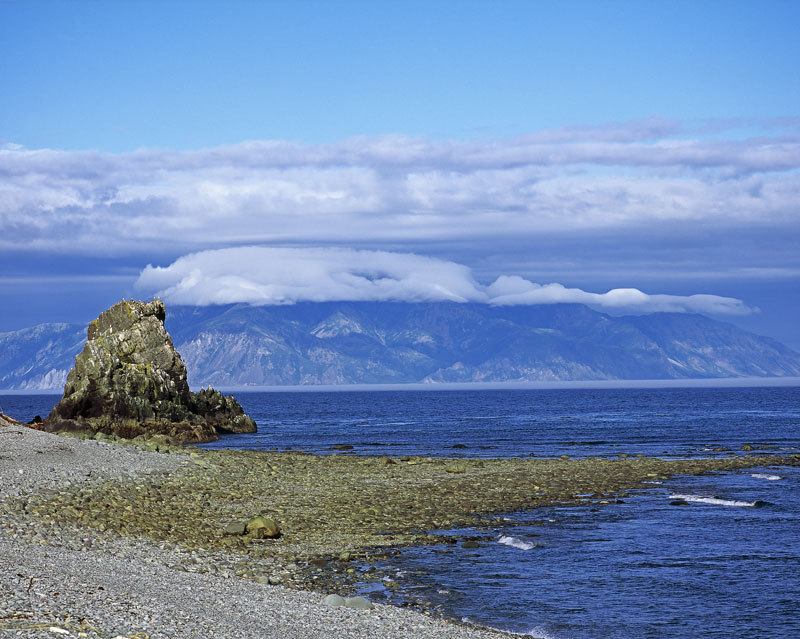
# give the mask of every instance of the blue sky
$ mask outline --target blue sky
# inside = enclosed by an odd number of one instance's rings
[[[738,312],[713,315],[800,348],[800,222],[800,43],[800,2],[784,2],[248,2],[28,2],[0,1],[0,294],[6,301],[0,332],[47,321],[85,321],[122,296],[149,294],[146,266],[162,267],[160,292],[180,286],[186,262],[196,266],[207,284],[248,276],[248,286],[265,286],[272,253],[259,252],[266,269],[248,271],[251,246],[295,249],[342,276],[352,277],[355,267],[338,259],[344,256],[373,268],[393,254],[398,265],[409,265],[408,253],[437,259],[443,273],[467,273],[481,295],[501,276],[597,294],[629,288],[681,298],[702,294],[739,300]],[[242,249],[226,255],[224,267],[213,259],[221,249]]]
[[[800,10],[796,2],[679,1],[447,2],[141,2],[36,2],[19,2],[0,2],[3,94],[3,135],[29,147],[128,151],[143,147],[182,149],[231,144],[250,139],[288,139],[309,143],[334,141],[351,135],[398,133],[438,138],[505,137],[566,125],[587,125],[657,116],[681,119],[792,116],[800,99],[796,36]]]

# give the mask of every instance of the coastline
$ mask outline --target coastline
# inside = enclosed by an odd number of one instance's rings
[[[256,385],[232,386],[221,385],[215,388],[225,393],[268,392],[355,392],[412,391],[550,390],[583,389],[654,389],[677,388],[708,388],[793,387],[800,386],[800,377],[747,377],[701,378],[641,379],[582,380],[467,382],[413,382],[394,384],[356,384],[260,386]]]
[[[671,475],[779,463],[800,465],[800,457],[747,456],[725,459],[668,461],[640,458],[608,460],[463,460],[420,458],[397,459],[338,455],[319,457],[297,453],[267,453],[167,448],[170,455],[110,443],[61,437],[6,423],[1,426],[0,480],[4,486],[0,506],[3,607],[0,611],[0,629],[15,636],[54,636],[40,623],[93,637],[130,636],[140,631],[150,637],[215,636],[285,636],[288,630],[301,637],[497,637],[493,631],[452,624],[420,613],[380,604],[368,611],[326,607],[322,600],[326,593],[348,594],[357,576],[351,570],[383,552],[392,552],[406,545],[431,542],[430,529],[485,525],[502,512],[551,504],[609,500],[648,481]],[[224,534],[228,522],[262,514],[279,520],[283,534],[278,540],[258,540]]]
[[[752,377],[643,379],[541,381],[447,382],[381,384],[281,385],[214,385],[215,389],[225,393],[270,392],[356,392],[498,390],[624,389],[701,388],[800,387],[800,377]],[[63,386],[53,388],[29,389],[0,389],[0,395],[63,395]],[[198,391],[204,386],[191,386],[192,391]]]

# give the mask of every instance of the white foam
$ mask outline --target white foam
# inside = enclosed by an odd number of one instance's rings
[[[522,550],[530,550],[536,547],[535,543],[526,542],[522,540],[512,536],[499,536],[498,543],[506,545]]]
[[[716,505],[734,507],[752,507],[756,506],[756,502],[750,502],[734,500],[729,500],[718,498],[695,495],[677,494],[670,495],[670,499],[681,499],[687,502],[702,503],[712,505]]]
[[[764,473],[752,473],[751,477],[759,479],[763,479],[769,481],[777,481],[782,479],[782,477],[777,475],[773,475]]]
[[[559,638],[555,635],[538,626],[524,633],[519,633],[487,625],[479,624],[468,617],[465,616],[461,618],[461,622],[475,626],[480,626],[495,632],[514,637],[527,637],[531,639],[557,639]]]
[[[542,628],[537,626],[526,632],[525,636],[531,637],[533,639],[558,639],[558,637]]]

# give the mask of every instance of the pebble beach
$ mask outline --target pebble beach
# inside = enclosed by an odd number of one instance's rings
[[[2,420],[0,424],[0,528],[0,635],[11,637],[90,637],[143,639],[196,637],[259,638],[389,637],[476,638],[498,637],[494,632],[455,625],[420,613],[377,604],[370,611],[326,606],[323,595],[249,580],[186,570],[186,553],[143,539],[125,538],[67,526],[47,525],[38,518],[32,520],[22,508],[9,509],[8,504],[68,487],[111,480],[120,481],[169,475],[195,463],[187,455],[168,455],[100,442],[59,437]]]
[[[798,455],[761,457],[757,454],[718,459],[670,460],[643,458],[456,460],[416,457],[314,456],[299,452],[211,451],[153,443],[137,446],[99,439],[81,439],[44,433],[2,418],[0,427],[0,632],[3,636],[36,637],[63,636],[144,639],[160,637],[379,637],[484,638],[500,636],[497,632],[447,621],[420,611],[373,602],[364,609],[329,605],[329,595],[354,596],[354,583],[370,579],[370,559],[431,541],[428,530],[491,525],[492,519],[513,510],[591,502],[601,504],[628,497],[626,492],[677,473],[692,474],[771,464],[800,465]],[[231,532],[252,516],[273,517],[283,531],[279,539],[259,539]]]

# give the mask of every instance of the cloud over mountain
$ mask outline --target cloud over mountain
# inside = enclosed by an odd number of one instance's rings
[[[330,248],[272,248],[251,246],[197,252],[182,257],[165,267],[148,265],[139,276],[136,286],[140,291],[157,295],[174,304],[199,306],[241,303],[256,305],[280,305],[308,301],[404,301],[411,302],[434,301],[477,302],[500,306],[567,303],[578,303],[613,312],[647,313],[659,311],[743,315],[754,311],[737,299],[712,295],[649,295],[637,289],[614,289],[604,293],[593,293],[555,283],[541,285],[515,275],[502,275],[488,286],[478,283],[467,266],[444,260],[407,253]]]

